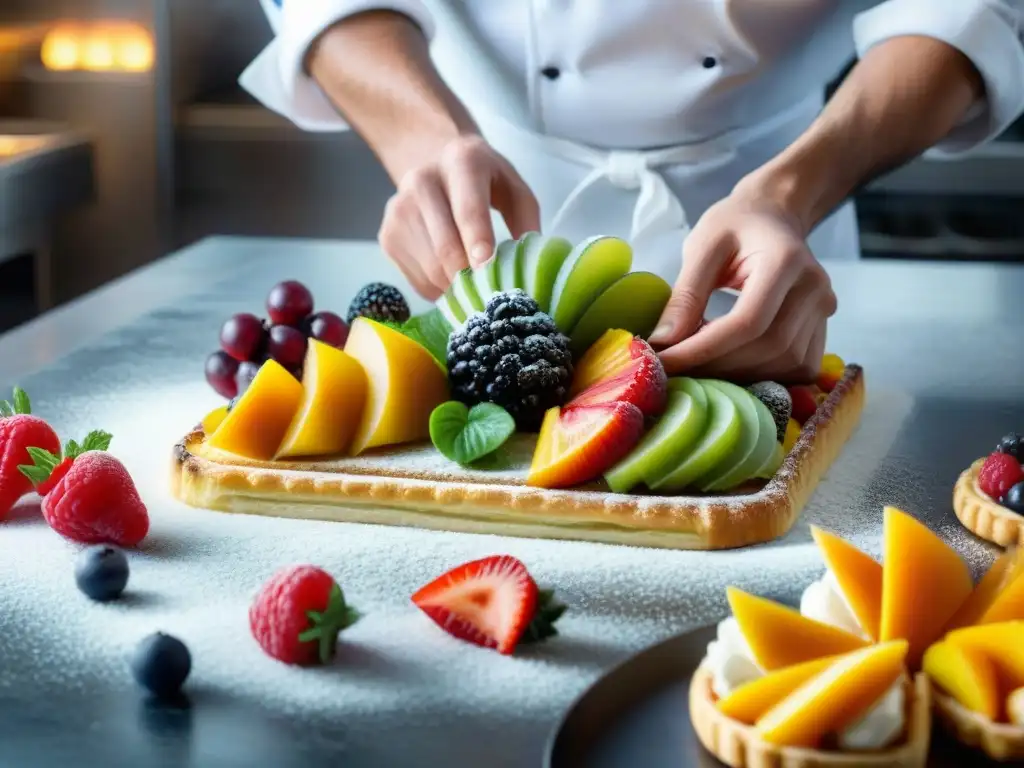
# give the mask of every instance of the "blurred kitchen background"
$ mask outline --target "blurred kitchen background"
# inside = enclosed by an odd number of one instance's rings
[[[256,0],[0,0],[0,332],[202,237],[214,234],[373,238],[392,185],[355,134],[307,134],[260,107],[236,85],[239,73],[270,38],[269,28]],[[1024,122],[965,161],[945,162],[923,159],[872,185],[858,198],[864,258],[945,259],[1024,262]]]

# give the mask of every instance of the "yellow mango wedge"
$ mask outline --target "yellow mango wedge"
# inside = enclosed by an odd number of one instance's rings
[[[984,654],[996,667],[997,674],[1005,689],[1024,687],[1024,646],[1024,621],[1014,621],[961,628],[946,635],[944,642]]]
[[[904,638],[909,642],[908,665],[916,670],[927,647],[938,639],[949,621],[969,596],[973,588],[973,581],[969,569],[960,556],[926,526],[908,514],[893,507],[885,507],[884,512],[884,559],[881,622],[879,640],[884,642]]]
[[[883,567],[879,562],[836,535],[811,526],[811,533],[821,552],[827,566],[832,572],[850,607],[864,632],[874,640],[878,639],[880,630],[883,580]]]
[[[340,454],[346,451],[362,417],[367,388],[367,376],[361,365],[350,355],[315,339],[310,339],[303,367],[303,400],[284,437],[276,455],[276,459]]]
[[[1016,548],[1010,548],[991,565],[963,605],[950,621],[947,630],[982,624],[1024,620],[1024,579],[1020,578],[1024,571],[1024,552]]]
[[[947,642],[939,642],[929,647],[923,658],[923,671],[940,687],[964,707],[994,721],[1000,718],[1000,689],[995,666],[985,655],[976,649]]]
[[[761,717],[803,684],[823,671],[841,657],[837,656],[829,656],[779,669],[741,686],[717,702],[718,709],[727,716],[737,721],[752,725]]]
[[[866,646],[866,641],[848,632],[803,616],[796,610],[767,599],[751,595],[734,587],[727,587],[727,597],[733,614],[759,666],[767,672],[818,658],[845,653]]]
[[[352,324],[344,351],[357,360],[366,372],[368,381],[366,404],[349,448],[349,454],[357,455],[370,448],[422,440],[429,436],[429,417],[434,408],[447,400],[448,390],[445,372],[426,348],[396,330],[364,317],[358,317]]]
[[[864,648],[845,655],[797,689],[758,720],[755,727],[761,738],[774,745],[815,748],[827,734],[839,732],[857,720],[881,698],[903,673],[909,644],[902,639]]]

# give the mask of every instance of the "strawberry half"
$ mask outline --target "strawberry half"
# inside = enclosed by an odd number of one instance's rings
[[[558,633],[553,624],[563,614],[566,607],[555,602],[553,591],[540,591],[522,561],[508,555],[492,556],[460,565],[421,588],[412,597],[412,602],[439,626],[454,637],[487,648],[493,648],[504,654],[511,654],[518,644],[542,640]]]

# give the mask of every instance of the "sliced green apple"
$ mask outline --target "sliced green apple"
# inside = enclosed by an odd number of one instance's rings
[[[458,329],[464,324],[467,318],[467,314],[453,295],[453,288],[449,286],[449,289],[436,300],[435,305],[453,329]]]
[[[774,476],[783,462],[785,457],[785,453],[781,443],[775,442],[774,446],[771,453],[763,466],[756,472],[755,477],[761,479],[769,480]]]
[[[639,444],[622,460],[605,473],[605,479],[612,491],[618,493],[628,493],[648,475],[658,475],[674,465],[679,455],[689,450],[704,432],[707,417],[706,398],[704,404],[681,389],[671,394],[665,411],[658,421],[644,436]]]
[[[736,404],[741,420],[741,438],[728,460],[710,470],[708,474],[698,479],[696,485],[704,492],[727,491],[756,476],[757,471],[763,467],[774,451],[776,432],[774,421],[766,406],[746,390],[731,383],[718,380],[700,380],[704,386],[716,388],[721,391]]]
[[[482,304],[486,306],[487,301],[496,293],[498,293],[500,289],[498,265],[497,257],[493,257],[482,265],[473,270],[473,278],[477,294]]]
[[[568,334],[596,298],[630,270],[632,262],[632,250],[629,244],[618,238],[607,236],[599,236],[590,238],[576,246],[561,265],[552,292],[549,312],[560,331]]]
[[[573,354],[580,354],[586,350],[608,329],[623,329],[646,340],[653,331],[671,295],[671,286],[661,277],[649,272],[631,272],[618,279],[602,292],[586,309],[569,334]]]
[[[473,313],[483,311],[484,305],[477,291],[472,269],[466,268],[456,274],[451,287],[453,295],[468,316]]]
[[[497,246],[494,258],[497,264],[499,290],[503,292],[518,289],[524,289],[521,262],[522,246],[517,240],[505,240]]]
[[[719,463],[732,452],[740,438],[741,426],[737,406],[718,388],[705,387],[709,407],[707,425],[704,433],[695,445],[661,476],[651,477],[647,483],[649,487],[660,492],[676,492],[684,489]]]
[[[560,237],[547,237],[535,232],[529,232],[521,238],[521,266],[525,290],[537,303],[543,313],[549,311],[552,293],[560,268],[572,250],[572,243]]]

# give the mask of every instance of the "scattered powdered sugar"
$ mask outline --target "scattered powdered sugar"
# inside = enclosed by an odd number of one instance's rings
[[[36,409],[76,436],[83,426],[102,426],[115,434],[112,450],[127,463],[151,512],[152,533],[131,559],[132,575],[124,602],[93,605],[77,592],[72,575],[77,546],[56,536],[25,503],[0,529],[0,652],[4,667],[0,688],[36,686],[41,697],[71,690],[117,690],[132,685],[124,658],[138,639],[157,629],[177,635],[187,643],[195,656],[191,685],[249,702],[312,725],[345,723],[349,738],[367,743],[415,728],[451,728],[464,715],[488,726],[494,765],[536,764],[547,732],[570,701],[606,669],[633,652],[677,632],[720,619],[726,614],[724,588],[731,583],[756,593],[792,601],[824,568],[806,528],[811,521],[836,531],[877,556],[881,548],[881,503],[901,477],[879,478],[876,472],[912,407],[910,398],[894,393],[870,394],[859,428],[790,535],[772,544],[732,551],[690,552],[420,531],[414,529],[252,517],[192,509],[169,498],[167,486],[172,446],[217,399],[202,384],[170,382],[161,387],[120,385],[100,396],[42,399]],[[421,585],[462,561],[504,552],[523,559],[541,586],[552,585],[570,609],[559,623],[561,636],[509,658],[463,644],[443,634],[411,605],[408,597]],[[247,610],[253,595],[278,567],[302,563],[317,564],[332,573],[365,617],[344,633],[336,664],[321,670],[291,669],[264,656],[248,633]],[[443,759],[447,739],[424,739],[424,765]],[[444,460],[432,454],[433,470]]]

